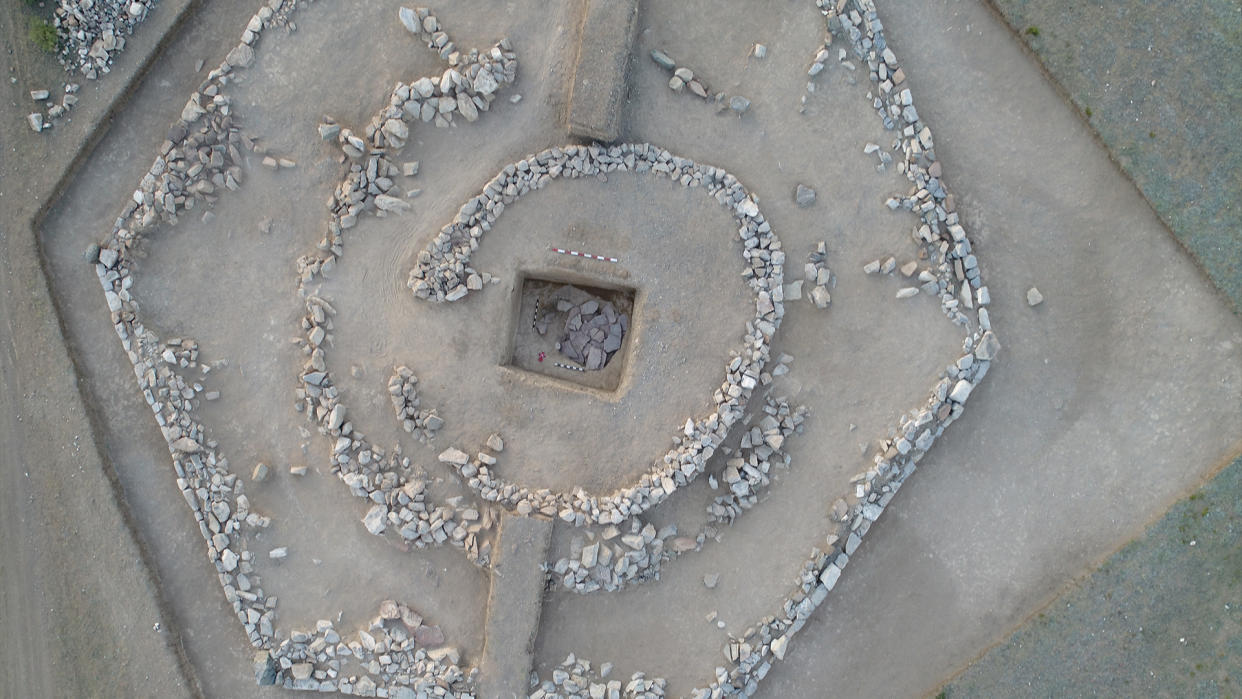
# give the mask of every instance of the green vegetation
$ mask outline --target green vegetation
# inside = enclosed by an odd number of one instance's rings
[[[1025,33],[1033,37],[1038,37],[1040,34],[1040,29],[1036,26],[1033,25],[1026,28]]]
[[[28,35],[31,41],[42,50],[48,53],[55,53],[58,38],[56,29],[51,23],[46,20],[38,18],[30,18],[29,23]]]

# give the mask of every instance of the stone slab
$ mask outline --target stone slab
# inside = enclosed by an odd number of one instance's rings
[[[480,678],[480,696],[507,699],[527,696],[528,677],[533,664],[533,652],[542,606],[545,578],[541,565],[546,559],[553,527],[552,520],[505,515],[501,521],[494,556],[486,626],[486,636]]]
[[[580,36],[579,48],[568,115],[568,128],[571,136],[607,142],[616,141],[620,134],[620,115],[625,98],[628,68],[637,25],[638,0],[587,0]]]

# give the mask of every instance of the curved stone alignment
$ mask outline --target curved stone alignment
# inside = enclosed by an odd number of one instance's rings
[[[377,536],[395,530],[405,544],[420,548],[448,543],[464,549],[471,561],[485,566],[490,552],[493,519],[490,510],[427,501],[426,482],[409,471],[412,462],[396,448],[389,459],[384,449],[366,440],[353,425],[326,363],[334,308],[310,289],[344,254],[344,231],[353,228],[365,213],[401,212],[409,206],[404,200],[388,194],[400,169],[390,158],[401,151],[409,136],[408,122],[449,126],[456,112],[471,122],[487,111],[499,88],[515,80],[518,60],[505,39],[483,52],[474,49],[462,55],[430,10],[401,8],[398,16],[404,26],[451,65],[442,75],[395,85],[386,104],[367,125],[365,140],[348,129],[320,130],[323,137],[335,136],[350,165],[330,204],[328,231],[316,253],[298,259],[298,289],[307,310],[300,323],[305,337],[297,342],[307,357],[295,395],[295,409],[306,414],[331,441],[331,468],[355,495],[373,502],[363,519],[366,529]],[[388,387],[399,417],[423,442],[431,438],[441,421],[433,412],[409,413],[406,390],[408,378],[398,369],[402,402],[398,407],[392,381]]]
[[[246,532],[267,526],[269,519],[252,511],[241,482],[192,410],[212,367],[199,361],[197,342],[179,339],[164,341],[142,323],[134,293],[134,268],[143,236],[155,233],[160,224],[175,224],[179,215],[202,203],[213,204],[222,191],[238,189],[242,182],[241,152],[257,150],[240,128],[225,90],[238,70],[252,67],[262,30],[287,24],[295,0],[265,4],[251,20],[240,42],[190,97],[151,168],[116,221],[107,241],[87,253],[99,277],[118,337],[133,364],[137,381],[168,443],[179,488],[194,513],[223,588],[255,649],[256,680],[261,684],[374,696],[380,687],[394,697],[429,693],[467,696],[473,671],[460,670],[457,650],[445,646],[440,629],[410,622],[420,616],[405,606],[401,625],[391,624],[384,605],[371,627],[346,640],[327,619],[317,622],[315,632],[293,630],[285,639],[276,627],[276,597],[264,594],[254,557],[246,547]],[[452,521],[453,508],[426,506],[422,482],[411,482],[396,491],[393,475],[402,464],[399,456],[374,447],[350,450],[361,471],[340,473],[355,493],[383,492],[422,516],[418,542],[437,543],[450,538],[480,558],[465,528]],[[308,340],[322,339],[334,309],[324,300],[306,293]],[[513,80],[515,58],[496,47],[483,61],[472,51],[473,77],[485,68]],[[326,371],[314,385],[320,397],[336,395]],[[303,267],[306,280],[323,270],[327,257]],[[471,91],[450,75],[444,89],[451,93]],[[433,46],[448,45],[438,32],[424,32]],[[343,417],[343,409],[320,416],[328,423]],[[425,26],[439,27],[425,9],[420,15]],[[188,380],[179,372],[198,369],[202,376]],[[379,206],[373,198],[348,204],[368,206]],[[366,467],[384,476],[372,480],[365,472]],[[374,143],[383,144],[383,135],[373,135]],[[339,221],[333,228],[339,241]]]
[[[533,490],[496,478],[486,464],[471,461],[464,451],[449,448],[439,458],[454,467],[469,487],[487,501],[496,502],[520,514],[541,513],[580,526],[586,523],[616,525],[657,505],[697,477],[742,414],[768,360],[770,342],[783,317],[783,266],[785,254],[753,197],[734,176],[717,167],[699,164],[651,144],[623,144],[614,146],[568,146],[552,148],[505,167],[481,192],[463,205],[454,221],[442,229],[429,246],[420,252],[408,284],[416,297],[441,302],[457,301],[481,287],[479,273],[469,266],[470,255],[501,213],[518,198],[543,187],[559,177],[578,178],[620,172],[661,175],[690,188],[699,188],[731,212],[738,226],[737,234],[743,242],[743,275],[755,295],[755,318],[748,322],[742,345],[726,368],[724,381],[714,393],[715,412],[698,420],[688,419],[675,439],[676,446],[635,483],[603,496],[583,492],[555,493],[546,489]]]
[[[242,183],[242,152],[255,150],[232,111],[226,89],[238,69],[251,67],[263,29],[287,23],[294,0],[266,4],[251,20],[238,45],[195,92],[103,245],[90,253],[119,337],[169,448],[178,485],[195,516],[225,594],[256,650],[256,680],[292,688],[404,697],[427,695],[470,696],[474,670],[460,668],[457,651],[409,605],[384,601],[368,628],[345,637],[326,619],[310,631],[278,632],[275,598],[265,593],[246,539],[270,520],[254,510],[221,450],[193,413],[210,371],[194,339],[162,338],[142,324],[134,288],[135,262],[142,237]],[[714,395],[715,411],[681,426],[673,448],[636,483],[607,495],[531,491],[494,475],[495,456],[448,449],[440,456],[481,499],[525,515],[550,515],[584,530],[591,543],[577,539],[570,555],[548,565],[555,584],[580,593],[616,589],[657,578],[661,562],[704,545],[712,526],[729,523],[755,504],[773,465],[791,465],[782,445],[803,426],[805,411],[765,396],[764,416],[753,422],[708,485],[727,487],[708,507],[704,528],[691,537],[643,521],[641,516],[705,472],[757,388],[768,383],[769,344],[784,315],[783,249],[750,192],[725,170],[689,161],[648,143],[554,147],[507,166],[461,207],[457,215],[418,256],[408,284],[417,299],[456,301],[483,287],[485,277],[470,267],[470,255],[508,204],[558,178],[622,172],[662,175],[712,196],[734,216],[743,249],[742,275],[755,294],[755,311]],[[887,208],[908,210],[919,219],[911,235],[931,265],[921,289],[938,296],[945,316],[966,330],[961,356],[947,367],[923,404],[903,415],[867,470],[851,479],[852,492],[831,502],[833,527],[806,562],[789,598],[723,650],[728,661],[694,697],[750,696],[819,604],[826,598],[869,529],[939,435],[957,419],[1000,348],[989,322],[987,290],[935,158],[930,127],[922,123],[871,0],[818,0],[830,32],[809,73],[823,73],[832,39],[842,35],[877,87],[873,104],[886,128],[897,131],[898,168],[913,185],[908,193],[888,199]],[[296,404],[330,441],[332,469],[355,495],[371,502],[362,523],[375,535],[396,531],[404,543],[417,547],[452,544],[481,566],[488,562],[494,511],[487,504],[432,501],[399,447],[389,452],[369,442],[354,426],[326,365],[335,308],[312,287],[343,255],[344,235],[368,211],[382,216],[409,206],[390,192],[398,167],[391,158],[408,142],[411,122],[449,126],[455,114],[474,122],[516,75],[516,57],[505,40],[484,51],[459,52],[430,11],[401,9],[399,20],[450,64],[442,75],[398,84],[360,138],[348,129],[329,130],[350,164],[332,199],[327,233],[315,254],[298,259],[298,289],[306,305],[299,344],[308,361],[299,375]],[[536,696],[663,696],[664,682],[635,672],[629,683],[596,680],[589,665],[571,657]],[[398,369],[389,390],[399,417],[433,433],[431,416],[418,413],[411,371]],[[486,447],[498,453],[503,444],[495,434]]]

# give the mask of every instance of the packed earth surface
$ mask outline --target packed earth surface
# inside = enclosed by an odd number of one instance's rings
[[[126,505],[151,558],[199,691],[209,696],[267,695],[285,689],[374,696],[822,696],[841,663],[872,668],[852,692],[925,692],[944,671],[936,654],[886,680],[866,644],[845,651],[840,639],[880,633],[926,643],[938,634],[928,619],[907,635],[893,615],[939,594],[970,614],[943,631],[971,654],[1037,603],[1063,569],[1075,570],[1136,523],[1115,511],[1154,508],[1177,493],[1176,464],[1155,454],[1133,475],[1119,469],[1153,448],[1211,466],[1234,448],[1227,426],[1242,418],[1242,330],[1168,241],[1152,239],[1128,261],[1142,279],[1095,281],[1093,306],[1075,285],[1121,243],[1063,253],[1041,226],[988,208],[990,190],[958,193],[936,119],[952,68],[919,59],[936,54],[907,7],[856,0],[782,3],[761,14],[715,3],[450,3],[443,6],[272,0],[247,10],[232,1],[169,38],[167,64],[152,66],[39,224],[39,241],[64,331]],[[980,570],[969,556],[1054,517],[1058,498],[1163,482],[1092,512],[1099,536],[1012,549],[1013,560]],[[910,496],[928,463],[953,474],[937,488],[967,494],[974,530]],[[955,125],[964,169],[1006,190],[1006,207],[1057,216],[1005,182],[1017,160],[980,174],[967,131]],[[113,44],[84,35],[64,54],[85,72],[105,69]],[[935,568],[850,582],[863,556],[890,573],[921,555]],[[1114,389],[1118,378],[1095,379],[1097,366],[1147,367],[1143,385]],[[150,8],[137,2],[116,16],[100,36],[124,34]],[[1191,340],[1162,354],[1128,344],[1132,334]],[[1059,454],[1058,489],[1044,487],[1036,460]],[[1134,214],[1130,191],[1095,205]],[[1101,465],[1077,478],[1071,452]],[[1161,284],[1178,289],[1155,303],[1147,294]],[[1177,426],[1139,427],[1166,414]]]

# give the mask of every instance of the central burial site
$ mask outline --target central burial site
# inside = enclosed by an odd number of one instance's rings
[[[388,696],[721,696],[752,692],[779,665],[871,526],[986,372],[999,347],[986,314],[987,292],[904,71],[869,2],[787,4],[756,17],[743,3],[618,3],[457,2],[423,11],[390,3],[272,2],[235,28],[236,14],[204,7],[200,28],[175,39],[44,223],[42,242],[105,443],[174,611],[184,647],[209,696],[242,696],[288,688]],[[720,13],[748,20],[726,38],[696,18]],[[182,56],[210,58],[200,74]]]

